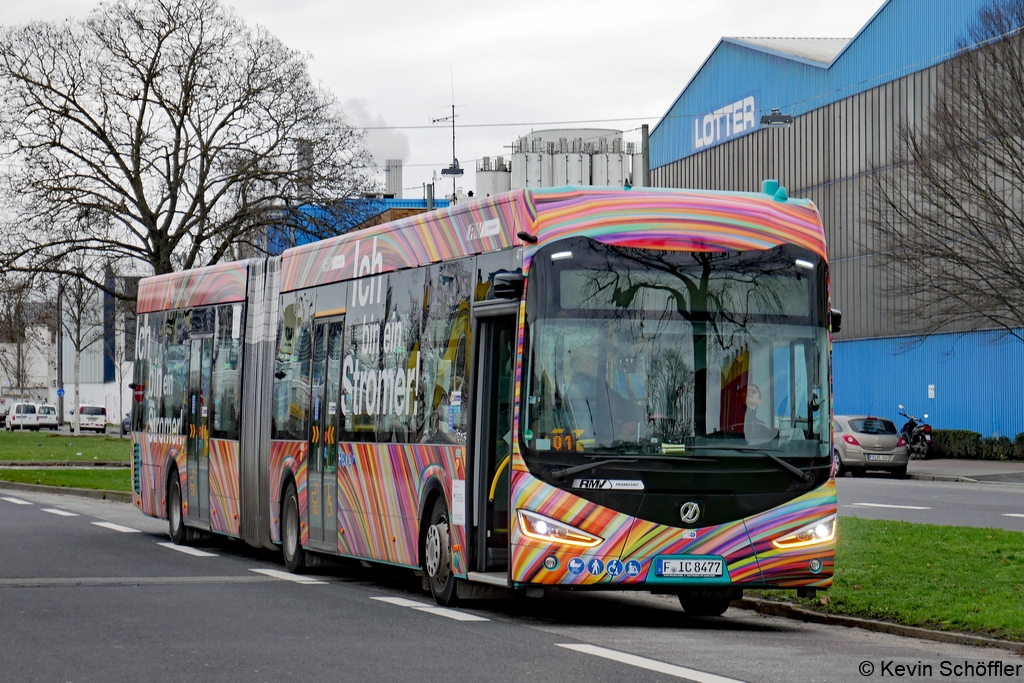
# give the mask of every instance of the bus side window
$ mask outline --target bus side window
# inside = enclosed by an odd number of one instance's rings
[[[420,376],[426,391],[424,398],[429,420],[425,428],[424,439],[429,442],[465,443],[468,421],[467,407],[470,384],[467,365],[470,345],[470,304],[474,289],[474,259],[463,259],[459,261],[432,266],[425,286],[424,349]]]
[[[217,333],[214,340],[214,355],[212,373],[213,402],[214,404],[212,434],[215,438],[235,440],[239,439],[238,406],[240,394],[240,376],[239,365],[241,349],[241,333],[240,326],[243,309],[241,305],[225,305],[217,308]]]
[[[309,384],[311,368],[312,341],[311,336],[311,303],[309,293],[282,293],[281,317],[279,321],[278,353],[275,365],[274,384],[273,427],[272,438],[283,440],[304,440],[308,438],[307,430],[310,389]]]

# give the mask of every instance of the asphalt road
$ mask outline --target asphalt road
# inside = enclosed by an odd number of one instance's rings
[[[1024,533],[1024,485],[1011,483],[987,483],[943,482],[916,480],[900,480],[881,477],[868,476],[863,478],[844,477],[836,481],[840,515],[944,525],[1000,528]]]
[[[812,625],[730,608],[723,618],[686,618],[673,597],[642,594],[554,593],[544,598],[466,603],[456,610],[437,610],[408,572],[338,562],[301,579],[283,573],[278,555],[222,539],[191,549],[197,556],[166,546],[165,523],[145,517],[128,505],[65,496],[0,490],[0,681],[453,681],[696,681],[704,683],[799,681],[862,681],[882,677],[895,666],[932,665],[935,676],[905,680],[938,679],[942,661],[958,664],[991,660],[1024,666],[1024,657],[1002,650],[972,648],[843,628]],[[948,680],[987,680],[991,678],[944,677]]]

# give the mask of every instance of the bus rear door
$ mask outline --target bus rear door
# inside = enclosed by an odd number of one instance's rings
[[[188,506],[187,519],[208,525],[210,518],[209,495],[209,413],[212,403],[211,385],[213,336],[194,336],[191,340],[189,374],[189,401],[186,412],[188,423],[187,459],[188,479]]]

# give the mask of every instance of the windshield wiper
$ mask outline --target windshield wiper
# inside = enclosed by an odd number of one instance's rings
[[[574,474],[596,468],[608,464],[627,463],[636,462],[635,458],[622,458],[618,458],[595,461],[567,468],[551,470],[550,475],[554,478],[561,479]]]
[[[604,465],[626,463],[635,463],[639,461],[659,461],[666,462],[689,461],[707,461],[707,458],[694,458],[681,456],[663,455],[648,455],[634,454],[626,456],[609,457],[598,454],[584,456],[590,458],[605,458],[580,465],[561,469],[553,469],[550,473],[552,477],[560,479],[570,475],[599,467]]]
[[[732,446],[726,446],[702,446],[692,447],[696,450],[728,450],[760,454],[770,459],[805,483],[813,483],[814,479],[814,475],[809,471],[803,470],[787,462],[781,458],[775,455],[768,449],[754,447]]]

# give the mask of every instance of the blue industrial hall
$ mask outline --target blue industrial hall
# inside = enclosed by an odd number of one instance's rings
[[[927,327],[906,312],[914,303],[903,292],[911,270],[928,264],[891,264],[871,220],[869,190],[878,175],[899,163],[895,148],[901,126],[928,127],[934,106],[945,94],[949,64],[967,49],[974,49],[972,31],[990,0],[887,0],[854,37],[723,37],[693,75],[650,135],[651,184],[657,186],[757,192],[763,179],[774,178],[787,188],[790,197],[811,198],[821,214],[828,243],[833,306],[844,313],[843,330],[833,338],[834,396],[836,414],[875,414],[899,422],[898,404],[917,416],[928,413],[930,422],[938,429],[970,429],[988,436],[1024,433],[1024,330],[1001,328],[983,316]],[[761,124],[762,116],[773,113],[792,118],[788,127],[771,127]],[[1017,31],[1004,40],[1021,39]]]

